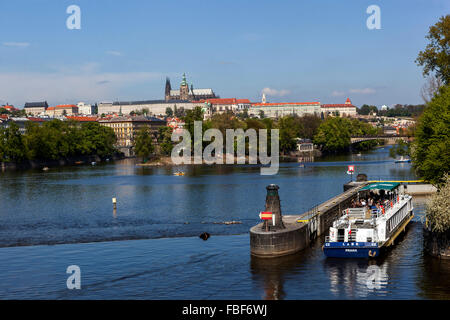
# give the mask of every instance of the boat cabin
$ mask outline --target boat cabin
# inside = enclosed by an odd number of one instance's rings
[[[411,197],[400,193],[399,183],[391,182],[379,182],[372,183],[360,189],[356,200],[352,202],[351,207],[343,210],[341,217],[333,223],[327,240],[333,242],[381,242],[386,241],[389,237],[402,222],[412,209]]]

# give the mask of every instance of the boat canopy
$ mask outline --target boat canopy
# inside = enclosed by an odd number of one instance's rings
[[[374,183],[371,183],[368,185],[362,188],[361,190],[392,190],[396,188],[400,185],[400,183],[394,182],[378,182]]]

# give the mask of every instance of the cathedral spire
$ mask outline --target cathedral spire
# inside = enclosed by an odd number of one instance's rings
[[[171,86],[170,80],[167,76],[166,78],[165,91],[165,97],[166,101],[169,100],[170,100],[170,96]]]
[[[183,75],[183,76],[181,84],[183,86],[187,85],[186,76],[184,72]]]

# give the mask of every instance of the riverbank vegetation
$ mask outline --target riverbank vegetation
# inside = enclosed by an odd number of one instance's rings
[[[389,153],[390,157],[395,158],[397,158],[397,156],[403,157],[410,156],[410,143],[406,142],[401,139],[399,139],[395,142],[397,143],[389,150]]]
[[[449,49],[450,41],[450,14],[440,18],[436,24],[430,27],[428,35],[426,37],[429,41],[424,51],[419,52],[416,62],[419,66],[423,66],[423,72],[424,76],[431,76],[437,79],[436,83],[442,84],[439,88],[435,88],[434,92],[430,92],[431,99],[426,105],[424,112],[420,117],[414,132],[415,138],[411,148],[411,153],[413,164],[417,174],[427,181],[439,186],[443,181],[444,175],[449,173],[450,169],[450,59]]]
[[[68,121],[52,120],[39,125],[33,122],[27,122],[25,129],[25,133],[21,133],[19,127],[13,122],[6,128],[0,128],[0,161],[18,163],[29,160],[56,160],[73,157],[82,156],[94,156],[105,157],[112,156],[116,151],[114,145],[116,141],[115,135],[112,129],[93,122],[81,124],[73,121]]]
[[[418,121],[415,131],[415,139],[412,146],[411,153],[414,167],[418,175],[424,179],[434,184],[439,184],[442,180],[444,174],[450,172],[450,85],[444,85],[435,96],[428,104],[424,112]]]
[[[450,43],[450,14],[440,18],[436,24],[430,27],[429,32],[426,37],[429,41],[424,51],[419,52],[416,62],[419,66],[423,66],[423,75],[428,77],[428,82],[422,89],[422,95],[426,103],[425,110],[419,119],[414,133],[415,139],[411,147],[411,154],[415,171],[422,178],[438,187],[438,191],[427,204],[426,211],[426,227],[424,235],[424,247],[427,252],[436,257],[450,258],[450,178],[449,174],[450,168],[450,57],[449,49]]]
[[[364,122],[355,119],[332,117],[333,118],[328,118],[320,124],[314,137],[314,142],[322,147],[325,152],[334,153],[346,151],[350,146],[351,142],[350,141],[351,136],[372,136],[383,133],[380,130]],[[361,142],[355,145],[355,149],[360,150],[367,150],[377,145],[379,141],[375,140]]]
[[[433,195],[427,203],[426,208],[426,213],[427,225],[431,231],[440,233],[447,232],[450,228],[450,215],[448,211],[450,207],[450,174],[445,174],[442,179],[443,183],[442,183],[438,192]]]
[[[142,158],[144,163],[147,161],[154,151],[153,135],[152,134],[149,127],[142,127],[138,132],[135,139],[135,152],[137,156]]]

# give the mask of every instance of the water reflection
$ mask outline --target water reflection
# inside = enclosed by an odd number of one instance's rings
[[[264,293],[261,298],[265,300],[281,300],[286,298],[286,294],[284,288],[284,282],[304,260],[304,254],[300,253],[292,255],[270,259],[251,256],[251,262],[250,266],[253,277],[258,284],[262,287]]]
[[[388,278],[388,271],[389,263],[380,261],[370,260],[338,259],[325,259],[324,268],[330,280],[330,292],[338,298],[344,297],[347,298],[366,298],[371,294],[382,295],[387,293]]]
[[[450,299],[450,260],[445,260],[432,257],[424,254],[420,271],[417,278],[417,285],[420,289],[419,295],[427,299]]]

